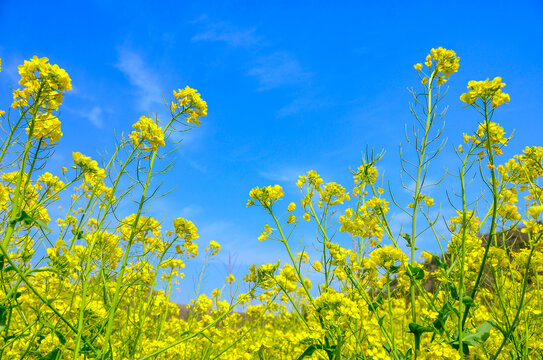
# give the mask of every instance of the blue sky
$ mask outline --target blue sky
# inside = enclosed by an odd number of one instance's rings
[[[0,78],[0,109],[12,102],[9,87],[15,87],[18,78],[16,66],[34,55],[45,56],[69,72],[74,90],[65,97],[61,117],[64,135],[50,163],[59,167],[70,163],[72,150],[93,156],[113,146],[114,132],[130,131],[131,124],[148,111],[163,116],[162,95],[169,99],[172,90],[188,85],[199,90],[210,108],[201,126],[187,135],[181,149],[175,153],[177,163],[166,179],[165,188],[176,187],[173,193],[155,203],[154,213],[159,217],[188,217],[200,228],[202,246],[215,239],[223,245],[223,254],[211,264],[203,287],[207,291],[223,282],[228,253],[233,257],[238,278],[249,264],[267,262],[286,257],[278,243],[257,242],[263,225],[269,221],[261,209],[245,207],[250,188],[278,183],[285,188],[285,205],[300,198],[295,183],[298,175],[314,168],[326,179],[352,187],[349,168],[360,165],[360,153],[367,146],[388,151],[379,169],[394,188],[398,188],[399,168],[398,144],[404,143],[403,126],[412,122],[407,105],[411,98],[406,88],[418,85],[413,63],[421,62],[432,47],[453,48],[461,59],[459,72],[450,78],[446,103],[450,105],[444,129],[450,141],[435,166],[437,176],[446,168],[454,171],[458,166],[451,146],[460,143],[462,133],[474,130],[479,119],[473,110],[464,108],[459,98],[469,81],[502,76],[512,103],[499,109],[496,119],[509,133],[515,128],[515,135],[503,159],[520,151],[525,145],[541,145],[543,124],[539,110],[543,88],[543,2],[535,1],[461,1],[439,4],[434,1],[338,2],[163,2],[57,1],[54,6],[42,1],[0,1],[0,57],[3,63]],[[435,195],[444,201],[444,217],[452,215],[442,190]],[[188,289],[195,269],[187,269]],[[407,195],[397,190],[400,201],[408,203]],[[305,240],[315,234],[309,228]]]

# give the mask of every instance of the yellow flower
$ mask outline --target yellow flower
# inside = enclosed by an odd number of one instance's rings
[[[434,201],[434,199],[430,197],[425,197],[424,199],[425,205],[429,207],[433,205]]]
[[[173,225],[176,233],[178,237],[187,240],[195,240],[200,237],[197,233],[197,229],[193,222],[189,220],[180,217],[173,220]]]
[[[59,119],[55,116],[48,112],[46,113],[37,113],[33,127],[32,136],[36,139],[41,140],[43,144],[53,145],[54,143],[59,141],[62,136],[61,127],[61,123]],[[26,129],[26,133],[29,134],[31,124]]]
[[[509,94],[503,93],[501,89],[507,85],[502,82],[501,77],[496,77],[490,82],[488,78],[483,81],[468,81],[468,92],[461,95],[460,100],[470,105],[475,105],[477,99],[481,99],[485,103],[490,100],[494,109],[503,104],[505,104],[511,100]]]
[[[233,284],[231,283],[235,282],[235,278],[233,274],[230,273],[228,277],[226,277],[226,282],[229,284]]]
[[[188,124],[193,123],[198,126],[201,124],[200,118],[207,115],[207,104],[201,97],[197,90],[186,86],[186,89],[180,89],[177,91],[173,91],[175,102],[172,100],[170,108],[172,113],[175,113],[178,109],[182,113],[186,115],[186,120]]]
[[[458,145],[458,150],[460,153],[464,153],[464,151],[462,145],[460,145],[462,144]]]
[[[290,224],[294,223],[296,218],[295,215],[291,214],[290,214],[287,219],[287,223]]]
[[[259,201],[262,206],[266,207],[270,207],[274,203],[282,198],[284,194],[282,187],[279,185],[275,185],[273,186],[269,186],[261,188],[257,187],[252,189],[249,194],[250,198],[247,203],[247,206],[251,206],[255,205],[255,200]]]
[[[431,49],[431,56],[435,63],[435,68],[436,74],[444,74],[440,77],[442,78],[441,82],[444,83],[449,76],[458,71],[460,58],[456,56],[456,53],[452,50],[448,50],[441,47],[435,49]]]
[[[543,210],[543,205],[535,205],[537,206],[533,206],[529,207],[528,211],[531,216],[535,219],[537,220],[538,219],[540,214]]]
[[[432,65],[432,58],[430,54],[429,53],[426,57],[425,65],[430,68]]]
[[[456,55],[455,51],[446,49],[440,47],[436,49],[432,48],[430,52],[426,57],[424,64],[429,68],[435,67],[431,77],[437,77],[436,81],[437,85],[443,85],[447,80],[449,76],[458,71],[460,58]],[[422,63],[418,63],[414,65],[414,69],[421,70],[422,68]],[[422,84],[426,84],[429,80],[427,76],[422,79]]]
[[[217,254],[220,250],[221,249],[221,245],[217,242],[213,240],[211,240],[209,244],[209,248],[205,250],[207,251],[210,249],[212,250],[211,255],[213,256]]]
[[[301,262],[306,263],[308,260],[309,262],[309,257],[307,253],[304,251],[297,253],[296,261],[303,261]]]
[[[14,108],[30,106],[30,102],[37,100],[37,94],[40,94],[39,100],[42,108],[48,113],[57,110],[62,101],[64,92],[72,89],[70,76],[62,69],[57,65],[48,64],[49,58],[39,58],[35,56],[28,61],[26,59],[23,64],[18,67],[19,73],[21,77],[19,84],[24,88],[13,90],[14,101],[11,106]]]
[[[258,240],[261,241],[268,239],[274,229],[270,227],[271,226],[267,224],[264,226],[264,230],[259,237]]]
[[[318,272],[320,272],[322,269],[322,264],[318,261],[314,261],[313,264],[314,269]]]
[[[288,206],[287,210],[290,212],[295,210],[296,208],[296,204],[293,202],[291,202]]]
[[[310,215],[309,213],[306,213],[303,215],[303,219],[307,221],[310,221]]]
[[[152,151],[156,151],[159,146],[165,146],[164,133],[161,127],[152,119],[145,116],[141,116],[137,122],[131,126],[137,130],[132,132],[129,136],[133,141],[135,145],[141,145],[144,141],[148,142],[150,146]],[[144,150],[148,150],[148,146],[144,146]]]
[[[320,197],[321,197],[322,201],[331,205],[343,204],[344,200],[350,201],[350,197],[349,195],[342,186],[334,182],[326,184],[322,189],[318,189]],[[322,205],[319,201],[319,206],[321,209]]]

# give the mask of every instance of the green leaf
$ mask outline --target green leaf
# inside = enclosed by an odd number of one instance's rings
[[[408,332],[416,334],[421,334],[425,332],[433,332],[434,330],[432,327],[428,327],[424,326],[414,323],[409,323],[409,328]]]
[[[459,299],[459,297],[457,289],[455,285],[453,284],[451,284],[450,291],[451,292],[451,296],[454,300],[458,301]]]
[[[0,271],[4,269],[4,255],[2,254],[0,254]]]
[[[334,352],[336,347],[335,345],[333,346],[328,347],[318,344],[311,344],[297,359],[297,360],[301,360],[305,358],[306,357],[310,356],[317,350],[323,350],[329,355],[333,355]]]
[[[496,325],[494,321],[490,320],[487,320],[478,327],[475,333],[470,334],[465,337],[469,340],[467,341],[472,341],[472,340],[478,343],[482,343],[486,341],[490,335],[490,332],[495,325]]]
[[[48,227],[43,221],[39,220],[34,220],[36,224],[40,227],[42,231],[46,232],[51,233],[54,231]]]
[[[41,357],[37,360],[56,360],[60,359],[61,351],[59,348],[57,348],[53,350],[45,356],[43,357]]]
[[[8,314],[7,309],[5,306],[0,305],[0,332],[4,331],[6,326]]]
[[[475,303],[473,299],[469,296],[464,296],[462,299],[462,303],[466,305],[473,306],[475,305]]]
[[[71,231],[72,233],[75,237],[77,239],[82,239],[84,234],[83,235],[83,231],[77,230],[74,228],[73,227]]]
[[[65,336],[56,329],[55,326],[48,321],[44,319],[41,318],[39,319],[41,323],[49,328],[55,333],[59,340],[62,345],[66,344],[66,340]]]
[[[440,256],[436,254],[432,254],[433,258],[436,262],[436,266],[437,264],[438,268],[441,268],[446,271],[448,269],[448,265],[446,261],[442,261]]]
[[[27,226],[29,226],[35,223],[36,224],[45,232],[52,232],[52,231],[43,221],[32,218],[27,212],[23,210],[19,216],[14,219],[10,222],[11,226],[15,226],[18,222],[22,222]]]
[[[390,269],[388,269],[391,274],[394,274],[398,272],[400,268],[400,266],[393,265],[388,268]]]
[[[411,236],[409,234],[405,233],[399,233],[399,236],[406,240],[408,248],[409,247],[411,247]]]
[[[472,346],[476,347],[485,342],[489,338],[492,327],[496,326],[495,322],[491,320],[487,320],[478,327],[475,333],[471,331],[466,329],[463,336],[462,341],[464,350],[466,350],[468,346]],[[454,347],[458,350],[459,344],[459,340],[457,334],[456,339],[450,343]]]
[[[298,358],[298,360],[301,360],[312,355],[317,349],[316,345],[310,345]]]
[[[415,323],[410,323],[409,325],[409,329],[407,332],[413,333],[415,338],[415,348],[417,352],[420,348],[420,340],[422,333],[427,332],[432,332],[435,330],[434,329],[430,327],[426,327]]]
[[[410,269],[412,276],[415,280],[420,280],[424,279],[424,270],[418,267],[415,267],[410,264],[408,264],[408,268]]]
[[[66,339],[63,334],[58,331],[59,330],[54,330],[54,331],[58,338],[61,344],[64,345],[66,344]]]
[[[433,322],[433,326],[441,333],[445,326],[445,324],[451,312],[455,312],[456,309],[448,302],[446,302],[438,313],[438,315],[437,319]]]
[[[385,343],[382,345],[385,350],[388,356],[389,354],[390,356],[391,350],[391,348],[389,344],[387,343]]]
[[[368,305],[369,312],[370,311],[376,311],[383,303],[383,297],[381,293],[377,296],[377,297],[376,301]]]

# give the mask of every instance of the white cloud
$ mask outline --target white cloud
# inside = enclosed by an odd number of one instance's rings
[[[100,129],[103,128],[104,125],[102,113],[103,113],[101,107],[97,106],[95,106],[88,112],[81,112],[80,115],[85,118],[89,120],[94,126]]]
[[[317,93],[311,92],[312,93],[307,93],[299,97],[294,98],[292,102],[286,105],[279,109],[276,113],[277,117],[285,117],[297,114],[301,112],[313,111],[320,108],[330,105],[330,101],[317,96]]]
[[[284,85],[300,83],[309,79],[312,75],[303,69],[295,58],[285,51],[279,51],[260,58],[256,60],[256,64],[249,70],[248,74],[255,77],[259,83],[259,90],[263,91],[279,87]]]
[[[197,34],[191,39],[194,41],[213,41],[224,42],[229,45],[235,47],[249,47],[257,45],[262,41],[255,33],[257,28],[244,29],[240,29],[222,22],[218,22],[220,23],[208,24],[206,29],[204,31]]]
[[[194,218],[196,215],[200,214],[203,210],[200,206],[196,205],[190,205],[183,207],[180,211],[176,212],[175,212],[177,216],[175,217],[182,217],[188,219]]]
[[[277,169],[266,171],[262,171],[258,174],[266,179],[271,181],[276,182],[286,183],[291,185],[295,185],[300,175],[306,174],[307,170],[303,170],[299,168],[287,167],[282,166]]]
[[[119,59],[116,67],[127,76],[130,83],[132,85],[136,88],[139,96],[138,107],[144,111],[148,111],[152,105],[162,104],[163,102],[162,95],[164,92],[160,84],[159,77],[149,68],[140,55],[122,46],[119,50]]]
[[[298,84],[310,78],[312,75],[303,69],[297,60],[289,53],[285,51],[269,52],[271,51],[260,50],[267,47],[266,43],[262,38],[257,35],[255,27],[243,29],[234,26],[224,22],[210,23],[208,18],[205,14],[190,23],[204,24],[204,30],[193,36],[192,41],[208,41],[223,42],[232,47],[242,47],[252,50],[250,54],[253,59],[248,74],[256,78],[259,84],[259,90],[262,91],[271,89],[290,84]],[[263,54],[255,59],[254,56],[255,50],[259,50],[258,53]],[[286,109],[285,113],[291,110]]]

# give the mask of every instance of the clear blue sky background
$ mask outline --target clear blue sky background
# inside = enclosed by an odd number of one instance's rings
[[[251,187],[278,183],[286,189],[285,205],[297,199],[296,176],[315,168],[326,180],[353,186],[348,167],[360,165],[360,152],[367,146],[388,151],[380,167],[393,187],[398,188],[399,168],[398,144],[404,141],[403,126],[412,122],[408,108],[410,96],[405,88],[418,85],[413,64],[422,61],[430,48],[441,46],[455,50],[461,58],[460,72],[451,76],[445,131],[450,141],[435,165],[437,174],[458,168],[452,146],[461,142],[463,132],[473,131],[479,118],[472,109],[465,109],[459,99],[469,81],[502,76],[512,103],[499,109],[496,119],[509,133],[515,128],[516,134],[505,155],[517,154],[525,145],[542,145],[543,124],[540,113],[543,85],[543,1],[461,1],[442,3],[433,1],[269,2],[219,1],[215,2],[67,1],[54,2],[0,0],[0,56],[3,62],[0,77],[0,108],[6,108],[11,102],[10,88],[18,81],[16,66],[34,55],[45,56],[69,72],[75,89],[66,96],[62,111],[64,136],[50,164],[58,167],[71,163],[71,151],[79,151],[92,156],[113,146],[114,132],[129,131],[131,124],[148,111],[163,114],[162,95],[169,99],[172,90],[188,85],[199,90],[209,106],[209,116],[203,120],[202,126],[189,134],[177,155],[176,165],[166,180],[166,188],[177,187],[167,198],[156,202],[153,212],[159,217],[188,217],[200,228],[202,246],[215,239],[223,245],[223,255],[211,263],[203,289],[207,291],[223,282],[228,253],[233,256],[236,276],[241,277],[249,264],[267,262],[286,257],[279,244],[256,240],[264,224],[269,221],[261,209],[244,207]],[[192,289],[192,279],[198,268],[188,269],[184,294],[176,296],[183,301]],[[443,215],[447,218],[452,214],[441,189],[434,195],[445,202]],[[396,190],[401,203],[409,203],[406,193]],[[423,239],[422,247],[435,248],[434,244]],[[313,236],[313,230],[306,231],[306,241]]]

